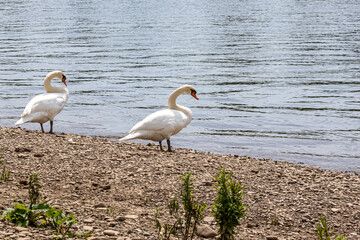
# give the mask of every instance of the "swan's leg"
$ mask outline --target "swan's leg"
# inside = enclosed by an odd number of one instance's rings
[[[44,130],[42,122],[41,124],[40,122],[42,133],[44,133]]]
[[[49,133],[53,133],[53,121],[50,121],[50,129]]]
[[[159,141],[160,150],[163,151],[164,151],[162,145],[162,141]]]
[[[168,152],[172,152],[170,141],[170,139],[167,139],[168,151]]]

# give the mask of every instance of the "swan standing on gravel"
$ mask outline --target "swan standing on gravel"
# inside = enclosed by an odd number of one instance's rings
[[[55,116],[62,111],[69,97],[69,93],[66,87],[62,86],[51,86],[51,80],[55,78],[59,79],[67,86],[66,82],[66,78],[63,72],[59,71],[55,71],[48,74],[45,78],[44,83],[44,87],[47,93],[35,96],[27,105],[22,115],[21,114],[21,119],[16,122],[15,125],[20,125],[24,123],[31,122],[36,122],[40,123],[42,132],[44,132],[43,123],[50,121],[50,129],[49,133],[53,133],[53,121]]]
[[[172,152],[170,141],[170,136],[175,135],[188,125],[192,119],[192,113],[190,109],[186,107],[178,105],[176,102],[177,97],[182,94],[189,94],[198,100],[194,87],[188,85],[184,85],[173,92],[169,97],[168,101],[168,105],[170,109],[162,110],[151,114],[144,119],[138,123],[130,130],[130,134],[120,139],[121,141],[125,141],[133,139],[139,139],[150,140],[159,142],[160,150],[163,151],[162,144],[162,140],[167,139],[168,151]]]

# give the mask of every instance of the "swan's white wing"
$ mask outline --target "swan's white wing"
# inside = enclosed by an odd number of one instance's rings
[[[158,111],[156,112],[151,114],[141,121],[134,126],[130,131],[130,133],[131,133],[142,130],[159,131],[175,132],[173,131],[178,128],[183,128],[186,123],[187,119],[187,116],[183,113],[179,111],[167,109],[165,110]]]
[[[161,141],[169,138],[173,135],[176,134],[188,124],[188,118],[183,112],[175,110],[167,109],[168,110],[163,110],[153,113],[148,116],[143,120],[138,123],[130,130],[130,134],[120,140],[124,141],[137,138],[146,139],[156,141]]]
[[[67,99],[63,93],[46,93],[34,97],[27,105],[22,115],[23,122],[32,122],[30,121],[39,122],[45,122],[49,120],[53,120],[53,119],[64,107],[66,103]]]

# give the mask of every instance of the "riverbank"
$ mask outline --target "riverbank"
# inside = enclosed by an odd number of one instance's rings
[[[27,179],[31,173],[38,173],[43,187],[40,192],[51,204],[69,213],[74,214],[79,223],[74,226],[74,232],[91,231],[96,239],[116,239],[127,236],[131,239],[151,239],[156,237],[155,226],[152,220],[156,208],[163,212],[167,211],[167,205],[172,196],[177,196],[180,185],[179,177],[189,171],[193,174],[198,202],[206,202],[208,206],[205,215],[211,217],[210,210],[216,193],[213,187],[214,182],[213,177],[221,167],[233,172],[233,177],[246,186],[245,204],[249,207],[246,218],[237,229],[237,239],[265,239],[270,236],[274,236],[278,239],[316,239],[313,231],[321,216],[325,216],[330,227],[336,228],[349,240],[356,240],[360,238],[360,176],[357,174],[323,170],[319,168],[295,165],[291,163],[252,158],[245,156],[220,155],[194,151],[190,149],[176,149],[174,153],[160,152],[157,146],[115,142],[100,138],[67,134],[44,134],[39,131],[28,130],[17,128],[0,127],[0,149],[5,167],[11,171],[10,181],[0,183],[1,208],[12,207],[15,200],[27,200],[27,189],[19,182]],[[53,232],[48,229],[17,229],[11,224],[0,220],[0,238],[15,239],[19,237],[34,239],[49,239]],[[217,230],[215,223],[209,217],[203,223]],[[106,230],[113,230],[116,236],[108,236]]]

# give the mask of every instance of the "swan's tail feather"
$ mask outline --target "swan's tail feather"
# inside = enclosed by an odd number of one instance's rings
[[[19,119],[15,124],[17,126],[22,124],[25,123],[23,119],[24,118]]]
[[[138,138],[140,134],[138,133],[131,133],[126,136],[118,140],[122,141],[126,141]]]

